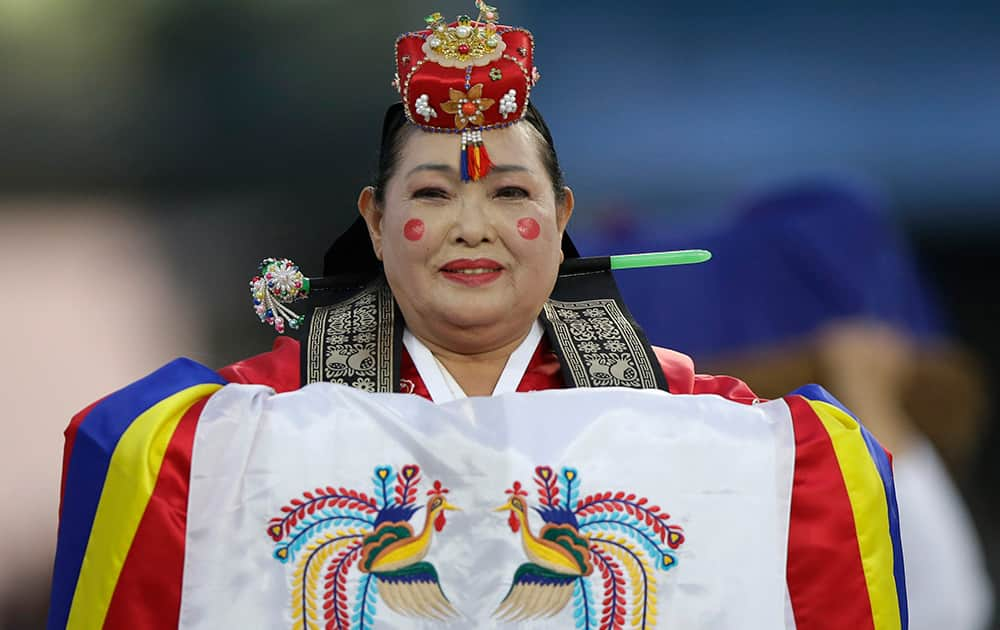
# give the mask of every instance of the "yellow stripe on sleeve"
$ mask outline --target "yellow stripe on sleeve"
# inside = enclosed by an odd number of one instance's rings
[[[852,508],[863,568],[872,610],[875,630],[901,630],[899,606],[893,569],[894,558],[889,526],[887,500],[881,478],[868,450],[857,421],[838,407],[822,401],[809,401],[830,436],[843,476]]]
[[[111,458],[71,606],[67,627],[72,630],[94,630],[102,627],[123,566],[142,517],[154,489],[167,448],[177,426],[184,414],[192,405],[220,389],[220,384],[203,384],[187,388],[161,401],[135,418],[119,441]]]

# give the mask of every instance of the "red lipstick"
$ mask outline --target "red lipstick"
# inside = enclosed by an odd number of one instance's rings
[[[492,259],[479,258],[481,259],[459,259],[453,260],[443,265],[440,270],[444,277],[459,284],[470,287],[479,287],[493,282],[500,278],[504,270],[504,265]]]

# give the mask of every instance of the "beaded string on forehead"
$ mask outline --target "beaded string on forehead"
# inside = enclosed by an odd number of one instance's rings
[[[394,86],[399,90],[408,121],[427,132],[461,134],[459,167],[463,181],[477,181],[489,173],[493,166],[483,142],[483,131],[507,127],[521,121],[526,113],[531,90],[541,77],[533,64],[534,42],[531,33],[526,30],[498,24],[499,11],[481,0],[476,0],[477,19],[464,15],[447,24],[439,12],[425,18],[426,29],[401,35],[396,42],[396,75]]]

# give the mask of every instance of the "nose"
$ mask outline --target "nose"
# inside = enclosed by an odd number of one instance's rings
[[[470,195],[466,195],[458,206],[457,214],[452,229],[452,236],[453,242],[471,247],[477,246],[481,244],[494,242],[497,238],[497,232],[491,215],[481,200],[474,198]]]

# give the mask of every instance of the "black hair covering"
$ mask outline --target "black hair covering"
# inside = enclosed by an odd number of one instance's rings
[[[333,276],[343,274],[375,274],[381,269],[381,263],[375,256],[364,220],[359,216],[350,227],[337,238],[327,251],[324,258],[324,276]],[[383,138],[394,123],[394,118],[403,115],[400,107],[390,106],[385,115],[382,132]],[[568,234],[564,232],[562,243],[562,250],[566,259],[579,258],[579,253]],[[552,140],[551,134],[540,113],[536,109],[539,130],[546,142],[551,146]]]

